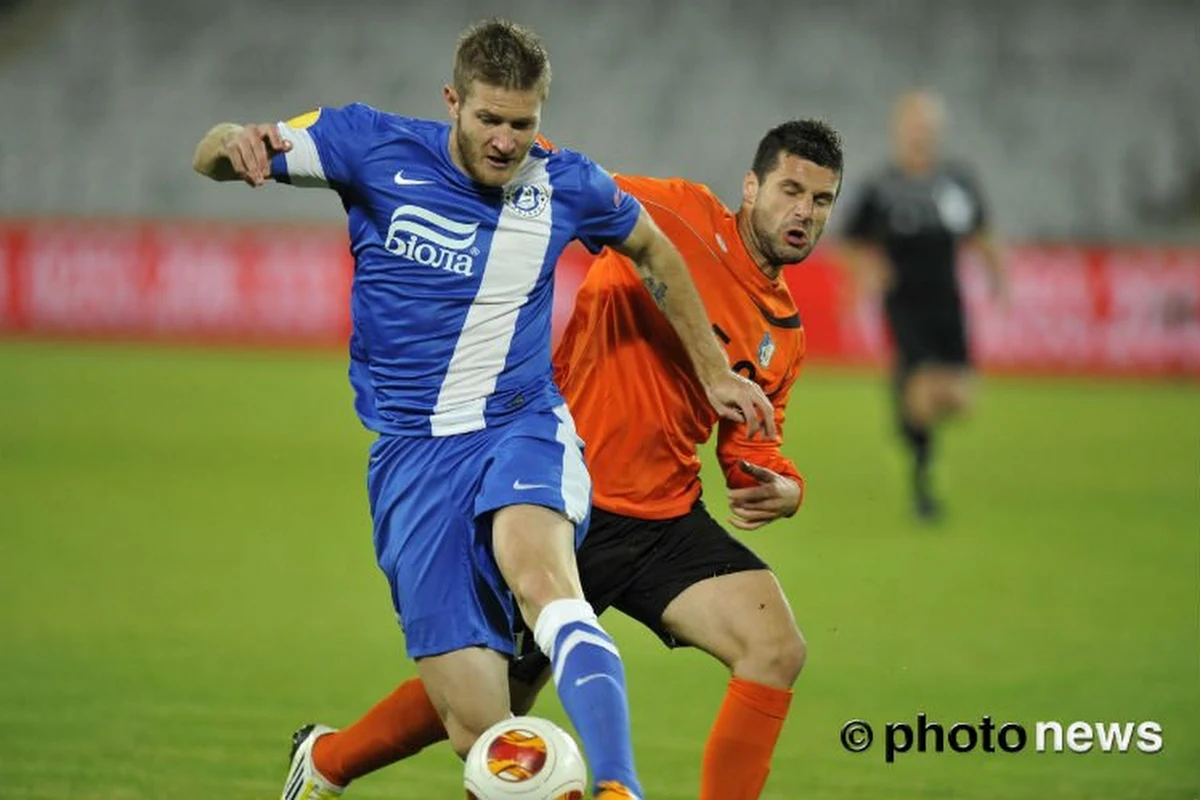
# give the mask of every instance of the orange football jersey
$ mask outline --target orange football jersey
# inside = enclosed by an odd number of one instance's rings
[[[719,420],[718,455],[729,486],[754,485],[737,465],[740,458],[803,482],[795,466],[780,453],[777,441],[747,440],[745,424],[720,420],[709,403],[677,334],[649,295],[630,261],[608,248],[594,260],[576,298],[575,308],[554,355],[555,375],[586,445],[585,456],[592,476],[594,505],[606,511],[646,519],[663,519],[686,514],[700,495],[698,445],[707,441]],[[770,280],[755,264],[742,243],[734,216],[705,186],[681,180],[616,175],[618,186],[636,197],[683,256],[733,368],[760,384],[772,403],[781,432],[789,391],[799,372],[805,350],[805,334],[793,299],[783,280]]]

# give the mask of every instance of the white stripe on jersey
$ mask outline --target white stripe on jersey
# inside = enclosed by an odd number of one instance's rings
[[[286,140],[292,142],[292,148],[284,154],[287,171],[292,185],[300,187],[327,187],[328,183],[316,145],[310,133],[306,130],[292,127],[281,121],[277,126],[281,137]]]
[[[566,404],[561,404],[553,410],[559,421],[556,432],[556,438],[563,446],[561,489],[566,516],[573,524],[579,524],[587,514],[591,501],[591,483],[580,448],[579,440],[575,426]]]
[[[480,286],[466,317],[430,419],[432,436],[445,436],[485,429],[485,407],[508,358],[519,314],[543,269],[552,230],[552,203],[547,201],[545,211],[532,219],[516,213],[506,201],[503,206],[486,260]],[[530,159],[514,181],[543,186],[552,192],[544,159]]]

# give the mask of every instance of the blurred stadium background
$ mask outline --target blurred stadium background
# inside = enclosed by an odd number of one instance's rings
[[[482,16],[505,15],[539,29],[551,53],[555,80],[542,129],[557,143],[584,151],[615,171],[701,179],[732,205],[760,134],[788,116],[823,115],[845,134],[848,191],[885,157],[891,98],[916,84],[938,88],[950,106],[949,150],[976,165],[1013,266],[1015,307],[1005,316],[988,307],[972,264],[963,269],[984,376],[979,414],[947,433],[939,476],[951,514],[933,530],[909,521],[903,457],[891,433],[878,315],[850,299],[829,245],[790,275],[814,354],[791,403],[788,449],[811,480],[803,513],[747,538],[776,566],[812,648],[765,798],[788,798],[1200,798],[1200,68],[1195,0],[795,2],[409,2],[5,0],[0,11],[0,799],[24,800],[277,797],[291,728],[309,718],[344,724],[410,671],[373,561],[362,478],[367,438],[353,417],[343,363],[348,269],[340,206],[334,194],[212,185],[189,171],[193,144],[214,122],[287,118],[315,106],[357,101],[437,119],[456,32]],[[695,797],[700,750],[723,689],[722,670],[693,652],[665,653],[646,632],[610,618],[629,665],[639,760],[651,800]],[[913,722],[922,711],[938,722],[1159,721],[1162,753],[910,753],[889,766],[880,752],[845,753],[837,735],[846,719]],[[457,762],[444,746],[355,784],[352,798],[460,797]],[[587,262],[576,252],[562,268],[558,306],[564,314]],[[563,719],[550,694],[537,712]]]

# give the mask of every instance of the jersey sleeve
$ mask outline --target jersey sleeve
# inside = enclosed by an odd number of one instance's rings
[[[722,419],[719,426],[717,448],[717,456],[729,489],[746,488],[755,485],[755,481],[740,468],[739,461],[743,460],[768,469],[799,484],[803,501],[805,483],[803,477],[792,461],[782,454],[780,447],[783,435],[787,404],[792,386],[799,372],[798,362],[788,373],[780,386],[770,397],[774,410],[774,416],[781,440],[776,442],[747,438],[745,423]]]
[[[271,157],[271,175],[276,181],[303,187],[340,187],[354,184],[363,155],[372,142],[379,122],[380,112],[364,104],[353,104],[338,108],[320,108],[277,124],[281,137],[293,144],[289,151]]]
[[[844,238],[851,241],[866,243],[877,243],[882,239],[883,229],[882,213],[875,184],[871,182],[860,187],[858,196],[852,204],[843,229]]]
[[[597,254],[606,246],[621,243],[630,235],[641,212],[641,204],[636,198],[618,186],[612,176],[599,165],[585,159],[582,168],[582,177],[576,235],[589,251]]]
[[[987,202],[977,177],[973,170],[960,166],[957,172],[958,181],[970,198],[974,212],[970,232],[978,233],[988,227],[989,221]]]

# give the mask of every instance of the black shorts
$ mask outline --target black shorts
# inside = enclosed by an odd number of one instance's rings
[[[961,302],[955,299],[927,307],[896,303],[887,303],[886,316],[896,350],[896,368],[905,374],[918,366],[933,364],[968,368],[971,362],[964,317]]]
[[[693,585],[707,579],[737,572],[768,569],[767,564],[717,523],[698,500],[689,513],[683,516],[664,520],[646,520],[619,515],[593,507],[588,534],[577,553],[577,560],[585,597],[599,615],[611,607],[635,619],[654,632],[670,647],[684,646],[662,626],[662,613],[674,598]],[[549,663],[528,633],[518,631],[518,658],[513,661],[509,674],[529,684]]]

